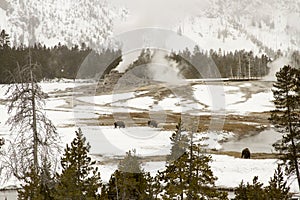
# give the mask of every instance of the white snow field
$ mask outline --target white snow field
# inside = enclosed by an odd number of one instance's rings
[[[266,186],[272,177],[277,166],[277,160],[273,159],[244,159],[234,158],[229,156],[219,155],[212,155],[212,160],[213,160],[210,164],[212,170],[214,174],[218,178],[216,182],[216,186],[224,188],[225,187],[233,188],[238,186],[241,182],[248,183],[246,182],[252,183],[254,176],[258,176],[258,180]],[[165,162],[147,162],[142,165],[143,169],[148,172],[153,176],[156,176],[157,171],[161,171],[165,169]],[[101,176],[103,182],[108,182],[112,173],[117,169],[117,164],[110,164],[106,165],[99,165]],[[291,191],[296,192],[298,187],[297,182],[293,180],[293,182],[289,181],[288,184],[291,188]]]
[[[168,110],[173,112],[190,111],[197,110],[198,115],[210,113],[212,109],[221,109],[220,107],[213,108],[212,98],[224,98],[225,112],[231,114],[246,115],[252,112],[260,112],[273,109],[271,88],[267,88],[255,90],[256,83],[250,82],[231,85],[225,85],[220,89],[212,83],[208,86],[202,83],[193,85],[194,95],[196,101],[192,101],[171,95],[159,100],[155,100],[150,96],[145,96],[147,92],[133,92],[109,95],[89,96],[81,96],[73,98],[72,94],[74,82],[45,82],[41,83],[42,88],[50,95],[45,102],[45,112],[55,125],[61,137],[61,146],[64,147],[74,139],[76,127],[81,127],[84,134],[91,146],[90,152],[94,159],[101,161],[108,159],[120,158],[129,150],[136,149],[137,154],[141,156],[162,156],[168,154],[171,146],[169,138],[173,131],[164,131],[158,128],[140,127],[127,127],[124,129],[116,129],[111,126],[98,126],[98,117],[102,114],[112,114],[115,112],[130,112],[161,111]],[[271,159],[251,160],[240,159],[222,155],[213,155],[213,161],[211,165],[214,175],[218,177],[216,185],[222,187],[236,187],[243,180],[250,183],[255,175],[259,176],[259,180],[266,184],[276,168],[276,160]],[[210,149],[236,151],[240,152],[241,148],[246,144],[258,152],[272,152],[271,144],[279,139],[281,135],[275,134],[271,134],[267,137],[260,135],[246,137],[242,140],[231,140],[227,143],[221,142],[234,137],[234,133],[220,132],[210,132],[208,133],[196,135],[195,141],[201,137],[209,137],[205,143]],[[6,85],[0,88],[0,135],[9,141],[10,135],[9,126],[5,124],[9,116],[5,104],[5,95]],[[117,163],[109,164],[103,165],[99,165],[102,179],[106,183],[109,179],[111,174],[117,167]],[[164,169],[165,161],[153,162],[143,163],[144,169],[153,175],[159,170]],[[0,188],[8,188],[19,185],[19,182],[12,178],[7,182],[1,182]],[[297,192],[296,182],[294,181],[291,186],[291,190]],[[216,90],[225,92],[214,94]],[[82,85],[87,84],[91,83],[82,83]]]
[[[223,110],[228,114],[239,114],[244,115],[253,112],[262,112],[274,109],[272,101],[273,99],[271,88],[263,88],[265,89],[258,88],[258,92],[248,88],[262,87],[261,86],[257,86],[255,82],[247,82],[249,83],[235,84],[234,86],[221,84],[215,85],[212,83],[202,83],[195,85],[192,87],[194,94],[194,101],[183,99],[179,96],[172,95],[165,97],[158,102],[153,99],[153,97],[147,96],[139,97],[140,93],[136,93],[132,92],[126,93],[96,96],[86,96],[75,98],[80,101],[81,101],[83,105],[94,105],[94,110],[101,110],[102,115],[106,111],[108,115],[114,112],[121,112],[127,109],[131,109],[124,112],[158,111],[160,110],[167,111],[171,111],[175,113],[185,112],[186,113],[198,111],[197,115],[200,115],[206,112],[210,112],[214,111]]]

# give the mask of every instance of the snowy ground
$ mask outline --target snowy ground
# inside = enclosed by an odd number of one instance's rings
[[[240,159],[222,155],[212,155],[213,161],[211,164],[211,167],[214,174],[218,179],[216,182],[216,186],[221,187],[226,187],[233,188],[238,186],[241,182],[248,183],[246,182],[252,183],[254,176],[258,176],[260,182],[267,185],[273,175],[275,170],[277,166],[277,160],[273,159],[257,159],[259,160],[251,159]],[[162,171],[165,167],[165,162],[148,162],[143,164],[143,169],[148,172],[153,176],[156,174],[158,170]],[[117,164],[110,164],[106,165],[100,165],[101,177],[104,182],[109,181],[111,175],[117,168]],[[297,191],[298,186],[296,181],[288,183],[291,188],[291,191]]]
[[[103,111],[107,111],[108,114],[112,112],[118,112],[123,108],[129,108],[133,111],[139,112],[142,111],[148,111],[169,110],[176,113],[181,112],[195,112],[195,110],[199,111],[199,115],[204,112],[209,112],[223,110],[228,114],[240,114],[242,115],[253,112],[260,112],[272,110],[274,107],[272,102],[273,98],[269,82],[261,82],[256,81],[244,83],[238,82],[232,82],[228,85],[208,83],[200,83],[195,85],[190,88],[194,95],[192,99],[184,99],[178,95],[176,90],[174,88],[170,88],[174,94],[167,96],[165,96],[159,101],[154,100],[152,96],[146,96],[142,93],[143,97],[140,97],[141,93],[130,92],[126,93],[96,96],[95,95],[76,98],[87,105],[92,104]]]
[[[66,144],[71,142],[75,135],[74,131],[80,126],[89,143],[91,144],[91,154],[100,161],[104,159],[112,159],[116,157],[124,155],[127,150],[136,149],[139,156],[161,156],[169,153],[171,131],[165,131],[159,128],[139,127],[127,127],[124,129],[115,129],[111,126],[98,126],[99,122],[96,120],[100,115],[121,112],[127,113],[132,112],[143,112],[166,111],[179,112],[183,111],[188,112],[192,111],[200,115],[209,113],[213,110],[224,109],[226,114],[247,115],[253,112],[258,112],[267,111],[273,109],[270,83],[266,82],[236,82],[228,83],[224,86],[208,85],[201,83],[193,83],[193,97],[195,101],[174,95],[165,96],[159,100],[147,95],[148,91],[138,92],[128,92],[120,94],[106,95],[98,95],[96,96],[83,94],[73,99],[72,92],[75,84],[71,82],[55,82],[53,83],[45,82],[41,84],[44,91],[48,93],[49,97],[46,101],[45,110],[47,115],[57,127],[60,134],[63,148]],[[242,180],[246,181],[251,181],[256,174],[261,182],[266,183],[273,174],[276,164],[276,160],[269,159],[259,160],[244,160],[222,155],[213,155],[212,169],[218,178],[216,185],[224,187],[236,187]],[[241,140],[236,140],[233,133],[229,132],[210,132],[202,135],[196,135],[196,138],[205,137],[209,138],[206,143],[210,149],[222,149],[239,152],[244,146],[249,145],[253,152],[272,152],[271,144],[280,138],[280,135],[273,132],[266,134],[246,137]],[[0,135],[9,140],[9,128],[5,123],[8,117],[5,105],[5,91],[7,86],[3,85],[0,89]],[[101,175],[104,182],[108,181],[111,174],[117,167],[116,163],[100,165]],[[164,161],[158,161],[156,162],[147,162],[142,165],[146,171],[150,171],[153,175],[158,171],[164,168]],[[12,179],[10,181],[1,185],[2,188],[17,184],[16,180]],[[224,108],[215,106],[218,101],[223,101]],[[294,181],[292,185],[292,191],[298,191]],[[76,83],[76,86],[85,85],[94,83]],[[228,142],[222,143],[228,139]]]

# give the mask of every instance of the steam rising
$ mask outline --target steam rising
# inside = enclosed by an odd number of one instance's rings
[[[270,71],[268,75],[264,77],[264,79],[262,80],[269,81],[276,81],[276,72],[278,72],[284,65],[288,65],[290,63],[290,59],[287,57],[281,57],[277,59],[270,63],[268,66],[270,69]]]
[[[151,50],[151,59],[149,63],[137,66],[129,70],[138,78],[146,78],[151,80],[170,83],[175,84],[179,83],[183,81],[183,77],[180,75],[179,70],[177,66],[178,64],[174,61],[169,60],[167,59],[168,53],[164,51],[157,49],[153,50]],[[130,65],[131,64],[138,58],[141,53],[141,51],[135,51],[128,54],[124,55],[123,56],[123,60],[120,64],[116,69],[117,70],[122,73],[130,73],[126,71]]]
[[[153,55],[152,59],[152,63],[149,64],[149,71],[153,79],[153,80],[170,83],[178,83],[182,82],[183,78],[179,73],[179,71],[175,62],[167,60],[166,58],[167,54],[166,52],[158,50],[156,50]]]

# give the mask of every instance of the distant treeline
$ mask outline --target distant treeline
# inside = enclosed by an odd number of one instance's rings
[[[60,44],[50,48],[40,44],[36,44],[30,47],[24,46],[12,47],[10,46],[9,37],[3,30],[0,35],[0,83],[5,83],[9,82],[6,77],[9,72],[14,70],[18,65],[21,66],[28,64],[29,56],[29,51],[30,53],[32,63],[37,63],[41,66],[40,69],[41,79],[65,78],[74,79],[78,76],[78,71],[81,66],[84,69],[80,71],[80,78],[92,78],[98,75],[100,77],[105,70],[111,69],[118,65],[121,60],[121,50],[104,49],[98,53],[94,52],[83,43],[80,48],[77,44],[71,48]]]
[[[93,51],[82,42],[81,46],[76,45],[71,48],[60,44],[50,48],[40,44],[36,44],[30,47],[23,46],[13,47],[10,46],[9,36],[3,29],[0,34],[0,83],[8,83],[7,76],[9,72],[14,70],[18,65],[22,66],[28,63],[30,53],[32,62],[40,64],[40,79],[66,78],[70,79],[81,78],[101,78],[112,69],[116,67],[122,59],[122,54],[121,50],[104,49],[100,52]],[[186,78],[216,78],[220,77],[227,78],[257,78],[267,75],[269,70],[267,64],[272,60],[264,54],[259,56],[254,55],[252,51],[238,50],[231,52],[223,52],[220,48],[218,52],[213,50],[207,51],[203,51],[196,45],[192,53],[189,49],[177,52],[172,52],[167,59],[176,61],[178,64],[179,73]],[[139,64],[151,62],[151,51],[147,50],[143,50],[137,60],[130,65],[129,68],[130,69]],[[296,67],[300,67],[300,55],[299,51],[294,51],[291,56],[292,65]],[[283,55],[279,50],[274,58],[275,59]]]
[[[241,50],[233,52],[222,52],[222,50],[216,51],[212,50],[208,51],[200,51],[200,49],[197,45],[191,53],[189,49],[182,50],[176,53],[174,51],[170,56],[170,58],[183,65],[189,65],[197,69],[200,74],[202,78],[216,77],[220,76],[224,78],[258,78],[264,76],[268,73],[268,68],[267,64],[271,61],[267,56],[263,54],[259,57],[254,55],[252,51],[248,52],[244,50]],[[195,77],[199,75],[199,73],[193,73]]]

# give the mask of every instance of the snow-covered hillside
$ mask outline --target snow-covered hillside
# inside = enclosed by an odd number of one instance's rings
[[[6,0],[0,0],[0,28],[1,30],[6,28],[7,25],[6,20],[6,14],[7,4]]]
[[[194,9],[192,13],[186,12],[185,16],[175,22],[171,25],[178,33],[188,37],[197,42],[202,49],[206,50],[213,49],[217,50],[220,48],[226,51],[233,51],[237,49],[242,49],[251,50],[255,53],[266,53],[272,56],[279,48],[283,52],[287,52],[293,50],[299,50],[300,44],[300,27],[298,19],[300,18],[300,3],[296,0],[269,0],[265,1],[257,0],[215,0],[204,2],[205,6],[199,6],[199,9]],[[132,30],[135,28],[134,22],[126,22],[127,16],[136,14],[129,8],[124,9],[125,3],[121,2],[117,5],[113,6],[100,0],[85,1],[57,0],[9,0],[9,6],[7,10],[8,31],[14,44],[39,42],[49,45],[54,45],[59,42],[71,45],[85,43],[89,46],[96,49],[103,45],[110,45],[116,23],[122,27],[122,22],[129,24]],[[143,15],[143,13],[135,13],[138,15]],[[144,14],[150,17],[154,15]],[[168,16],[174,18],[177,16]]]
[[[178,32],[195,40],[202,49],[220,49],[227,51],[233,51],[237,49],[242,49],[251,50],[255,53],[264,53],[271,54],[270,49],[276,51],[279,49],[284,52],[292,50],[299,50],[300,44],[300,26],[299,22],[300,14],[300,2],[296,0],[271,0],[267,1],[253,0],[246,0],[242,1],[238,0],[215,0],[210,2],[210,7],[199,11],[198,15],[187,18],[180,23],[177,28]]]
[[[80,45],[84,43],[91,48],[98,49],[102,46],[111,45],[112,29],[113,21],[119,17],[123,18],[126,13],[124,9],[111,7],[108,3],[98,0],[85,0],[81,1],[63,0],[9,0],[9,6],[7,12],[7,17],[9,32],[12,38],[13,44],[25,44],[39,42],[48,45],[56,45],[60,42],[70,46],[75,45]]]

